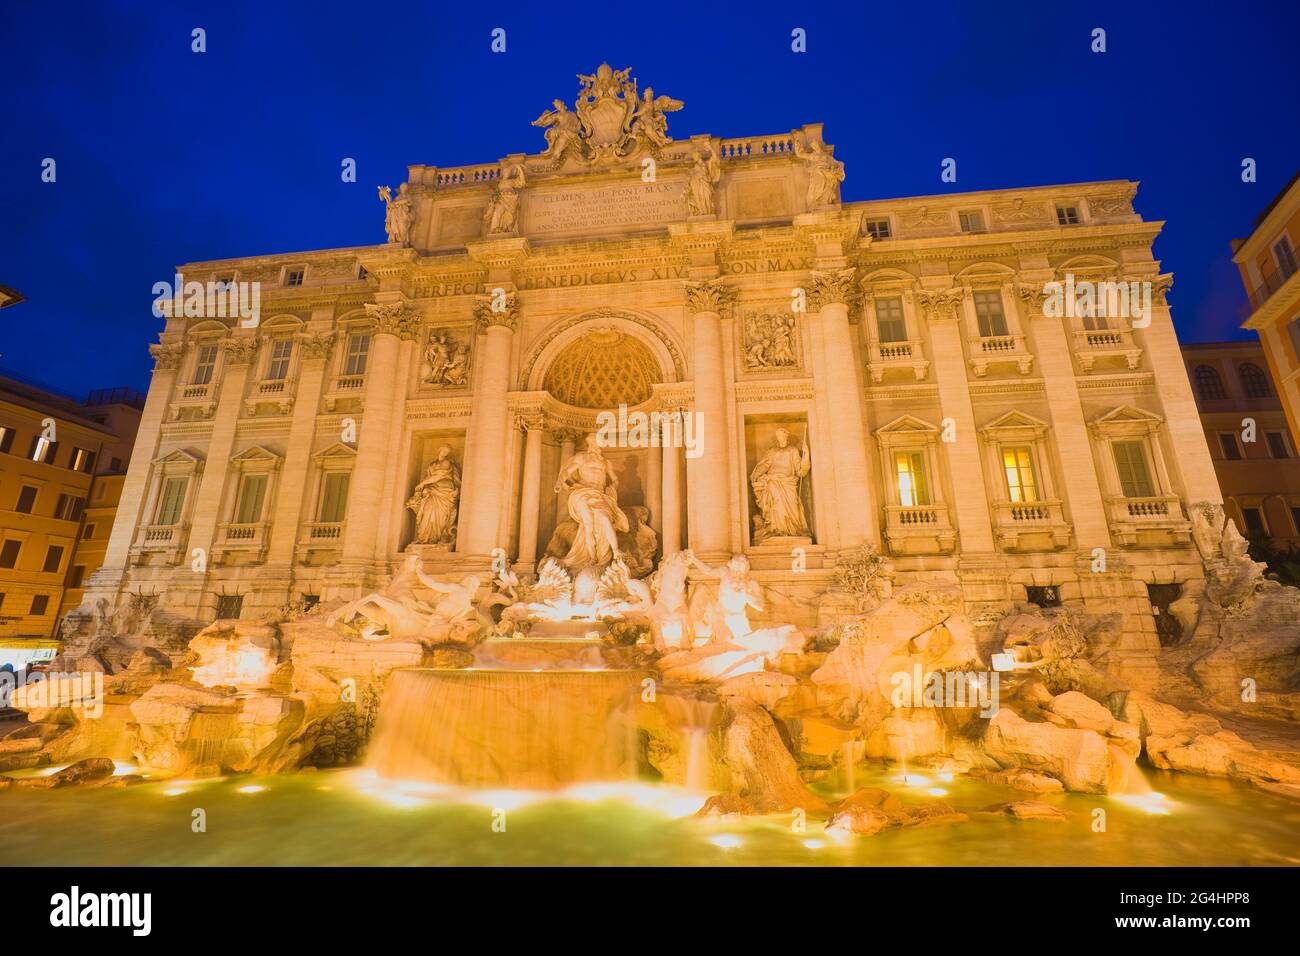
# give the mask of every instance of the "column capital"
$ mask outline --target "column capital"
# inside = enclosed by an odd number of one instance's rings
[[[422,313],[408,303],[399,301],[376,304],[366,303],[365,308],[367,315],[375,324],[375,333],[393,335],[401,338],[414,340],[417,336]]]
[[[1050,295],[1041,284],[1028,283],[1021,281],[1014,286],[1015,295],[1025,304],[1027,313],[1030,318],[1040,318],[1045,317],[1045,302]]]
[[[820,311],[828,305],[841,304],[851,307],[856,303],[860,293],[855,280],[856,270],[853,266],[842,269],[811,272],[809,286],[809,298],[813,311]]]
[[[960,317],[960,309],[965,297],[965,288],[955,287],[944,290],[930,290],[918,289],[915,293],[915,300],[924,312],[927,321],[948,320],[957,321]]]
[[[221,339],[221,346],[225,355],[226,364],[233,366],[250,364],[253,360],[260,345],[260,339],[254,336],[233,336]]]
[[[473,313],[475,321],[475,330],[477,334],[485,333],[489,327],[500,326],[514,332],[518,329],[520,301],[518,292],[498,289],[486,296],[478,297],[473,305]]]
[[[719,278],[696,281],[685,281],[683,285],[690,314],[712,313],[720,314],[732,304],[736,297],[736,290],[728,285],[725,280]]]
[[[307,332],[299,333],[297,339],[304,359],[319,359],[327,357],[335,340],[335,333],[331,331],[317,333]]]
[[[179,367],[184,353],[184,346],[180,343],[158,343],[149,345],[149,351],[155,362],[155,371],[162,370],[173,370]]]

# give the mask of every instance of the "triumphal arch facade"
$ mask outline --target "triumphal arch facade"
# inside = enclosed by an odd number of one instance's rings
[[[1202,568],[1191,538],[1193,508],[1221,500],[1164,297],[1170,282],[1150,251],[1162,223],[1143,221],[1132,206],[1137,184],[1115,181],[844,203],[845,166],[816,124],[767,136],[671,138],[667,119],[684,105],[603,64],[537,119],[544,148],[469,167],[410,166],[406,183],[381,190],[387,242],[338,249],[190,263],[178,270],[186,282],[260,285],[261,313],[255,322],[177,309],[152,347],[156,367],[104,568],[92,579],[88,605],[111,608],[142,594],[179,617],[250,616],[302,599],[350,598],[381,585],[410,552],[434,575],[537,571],[544,559],[605,548],[643,579],[666,557],[688,548],[705,563],[744,554],[767,591],[770,617],[814,628],[846,607],[845,581],[867,556],[895,582],[930,580],[960,587],[970,608],[999,612],[1028,599],[1117,611],[1114,666],[1139,671],[1158,645],[1148,585],[1201,586]],[[1060,314],[1049,291],[1066,280],[1146,289],[1151,307],[1142,316]]]

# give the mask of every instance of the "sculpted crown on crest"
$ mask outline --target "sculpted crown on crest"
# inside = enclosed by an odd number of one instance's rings
[[[680,110],[684,103],[666,96],[656,96],[650,87],[639,93],[636,78],[630,78],[630,67],[616,71],[603,62],[593,75],[577,74],[582,86],[571,112],[561,100],[553,100],[554,109],[545,111],[532,125],[544,128],[547,147],[542,154],[558,167],[568,155],[584,165],[612,162],[627,158],[643,148],[654,153],[669,143],[666,113]]]

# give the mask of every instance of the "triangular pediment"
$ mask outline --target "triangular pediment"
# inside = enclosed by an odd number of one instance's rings
[[[192,465],[201,464],[204,459],[184,449],[177,449],[163,456],[154,459],[153,464],[156,465],[177,464]]]
[[[982,432],[989,432],[1018,429],[1032,429],[1036,431],[1041,431],[1050,427],[1048,423],[1028,414],[1018,410],[1013,410],[986,424],[979,429]]]
[[[904,414],[876,430],[876,434],[901,433],[933,433],[938,431],[938,427],[913,416]]]
[[[1154,424],[1164,421],[1159,415],[1130,405],[1122,405],[1094,419],[1093,425],[1134,424],[1132,423]]]
[[[356,450],[350,446],[340,442],[334,442],[317,452],[313,457],[314,460],[319,461],[325,459],[351,459],[356,457]]]
[[[283,457],[259,445],[255,445],[246,449],[231,459],[232,462],[241,463],[277,462]]]

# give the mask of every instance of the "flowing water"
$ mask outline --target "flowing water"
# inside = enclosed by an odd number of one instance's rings
[[[1240,784],[1148,770],[1145,774],[1161,796],[1144,798],[1062,794],[1033,797],[1069,811],[1068,823],[1020,821],[977,814],[969,824],[882,833],[866,838],[833,838],[811,814],[804,833],[793,831],[788,813],[740,821],[692,818],[704,796],[646,784],[612,784],[545,793],[518,791],[444,791],[430,784],[397,784],[361,770],[139,784],[123,790],[79,789],[45,791],[11,788],[0,792],[0,866],[15,865],[739,865],[1267,865],[1300,866],[1300,805]],[[907,802],[933,800],[932,788],[946,791],[937,799],[969,811],[1027,795],[960,776],[950,780],[914,767],[904,785],[897,769],[867,761],[857,766],[858,785],[886,787]],[[192,833],[192,810],[198,806],[207,810],[208,832]],[[1093,832],[1093,809],[1106,810],[1106,832]],[[506,832],[492,829],[498,810],[506,812]]]
[[[395,671],[388,681],[367,763],[383,778],[468,786],[553,789],[574,783],[633,779],[637,764],[636,730],[632,707],[642,674],[631,670],[515,670],[411,668]]]

